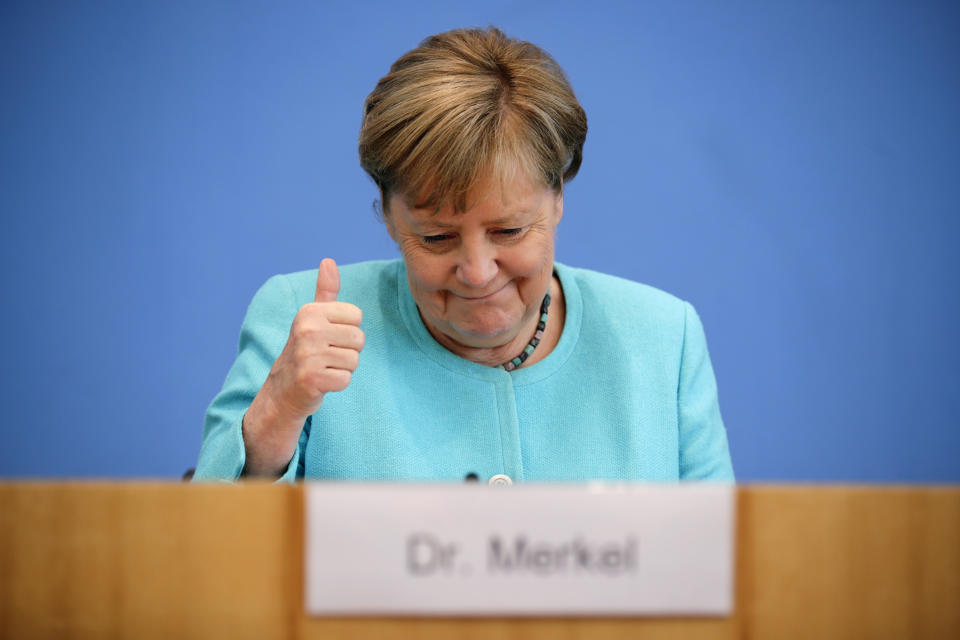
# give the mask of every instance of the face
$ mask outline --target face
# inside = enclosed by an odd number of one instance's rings
[[[435,213],[432,207],[420,209],[398,196],[391,197],[386,218],[388,230],[402,252],[407,269],[410,288],[427,328],[444,346],[459,345],[472,348],[495,348],[520,338],[526,343],[539,316],[543,295],[548,292],[552,277],[555,231],[563,212],[562,194],[518,174],[514,179],[486,181],[471,193],[468,202],[476,204],[467,212],[455,213],[450,206]]]

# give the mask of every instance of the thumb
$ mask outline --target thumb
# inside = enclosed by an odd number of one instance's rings
[[[335,261],[330,258],[325,258],[321,263],[318,272],[318,276],[316,285],[315,302],[332,302],[337,300],[337,296],[340,288],[340,281],[338,268]]]

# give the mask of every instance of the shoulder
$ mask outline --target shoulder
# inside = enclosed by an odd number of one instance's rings
[[[628,324],[638,329],[637,324],[665,327],[678,326],[682,329],[690,304],[680,298],[655,287],[620,277],[587,269],[558,265],[558,270],[562,279],[566,278],[576,284],[584,311],[588,314],[600,314],[620,319],[616,324]]]

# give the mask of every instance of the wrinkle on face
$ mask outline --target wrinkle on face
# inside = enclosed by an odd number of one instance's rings
[[[456,352],[458,347],[473,349],[512,348],[511,344],[529,341],[539,317],[540,305],[552,279],[555,230],[562,216],[562,194],[518,174],[511,180],[487,180],[471,194],[474,207],[458,214],[449,206],[437,211],[413,208],[404,198],[392,197],[386,218],[388,230],[400,249],[406,264],[410,289],[426,326],[439,342]]]

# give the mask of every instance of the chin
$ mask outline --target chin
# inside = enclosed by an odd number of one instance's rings
[[[496,317],[485,321],[481,320],[476,322],[460,323],[453,324],[451,328],[458,334],[474,342],[480,343],[471,346],[486,347],[497,346],[512,339],[518,323],[502,317]]]

